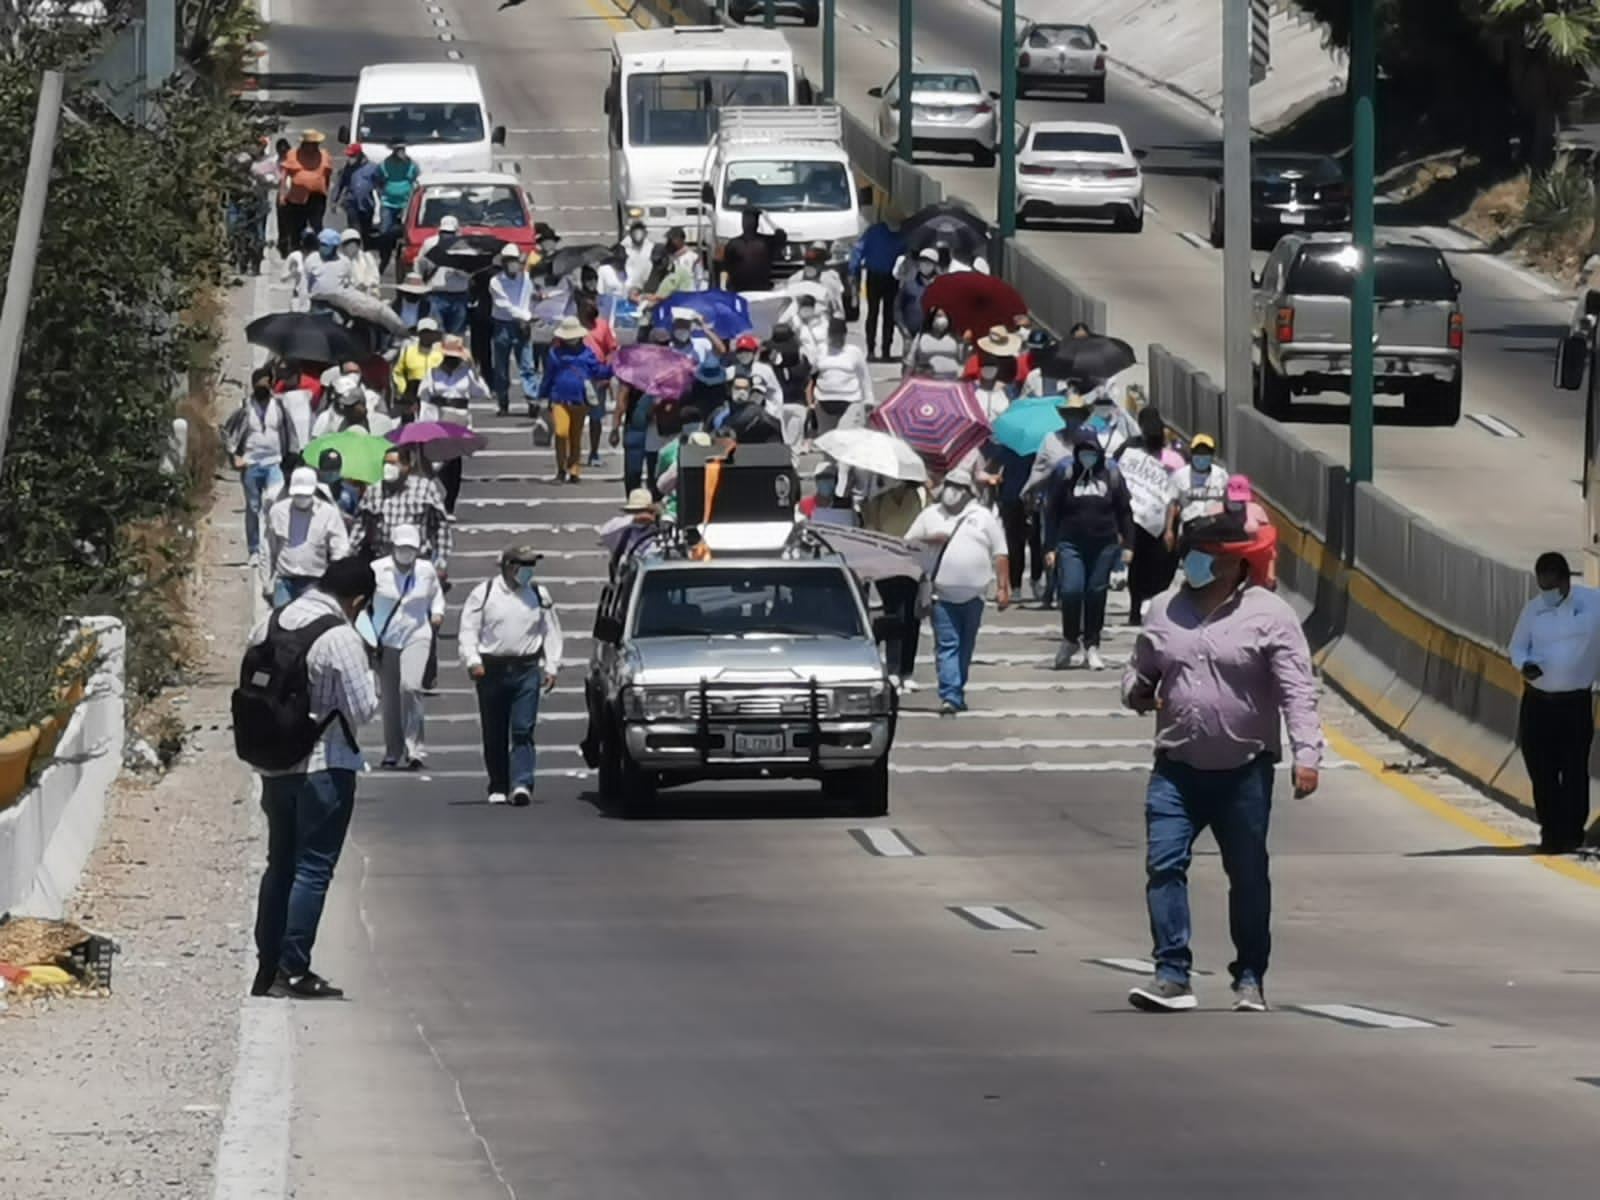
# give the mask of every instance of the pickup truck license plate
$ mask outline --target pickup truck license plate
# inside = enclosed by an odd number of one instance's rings
[[[786,748],[786,738],[782,733],[765,734],[743,733],[735,733],[733,746],[735,755],[742,756],[770,756],[783,754]]]
[[[1306,224],[1306,214],[1298,212],[1284,212],[1281,216],[1282,225],[1291,226],[1302,226]]]

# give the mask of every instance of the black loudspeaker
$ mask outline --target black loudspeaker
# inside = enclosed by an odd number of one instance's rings
[[[680,523],[684,528],[708,523],[744,523],[792,521],[801,494],[799,480],[789,448],[781,444],[741,444],[719,440],[710,446],[684,445],[680,453],[678,490]],[[710,513],[706,511],[708,465],[716,459],[722,463]]]

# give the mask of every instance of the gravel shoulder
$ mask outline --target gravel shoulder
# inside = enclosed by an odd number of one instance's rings
[[[210,1172],[237,1050],[240,1006],[259,852],[251,781],[233,757],[228,698],[253,612],[237,487],[219,480],[215,504],[197,532],[200,543],[190,607],[206,648],[189,688],[173,697],[175,712],[192,733],[174,769],[157,780],[124,772],[112,790],[101,838],[68,916],[120,942],[110,998],[61,999],[13,1005],[0,1019],[0,1197],[50,1193],[87,1200],[150,1200],[211,1196]],[[246,379],[251,361],[242,334],[252,297],[248,285],[230,294],[223,379]]]

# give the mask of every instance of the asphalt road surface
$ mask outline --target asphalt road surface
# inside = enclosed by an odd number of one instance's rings
[[[616,456],[576,488],[552,485],[549,452],[532,450],[525,421],[479,413],[491,447],[469,463],[452,572],[458,600],[512,539],[546,546],[545,576],[572,636],[569,662],[541,717],[537,804],[521,811],[485,805],[468,680],[451,663],[429,708],[430,769],[421,775],[366,775],[316,961],[351,993],[345,1004],[294,1006],[290,1185],[297,1200],[363,1197],[542,1200],[762,1200],[1197,1196],[1562,1197],[1590,1190],[1600,1066],[1592,1035],[1600,972],[1593,946],[1594,891],[1518,857],[1492,852],[1335,757],[1314,800],[1292,801],[1282,782],[1275,829],[1278,947],[1265,1016],[1228,1013],[1225,885],[1208,840],[1193,875],[1201,1012],[1164,1019],[1133,1013],[1123,997],[1145,966],[1141,802],[1149,727],[1118,709],[1113,674],[1051,673],[1055,618],[1030,607],[985,620],[970,716],[939,720],[931,688],[911,698],[895,756],[891,817],[866,823],[821,812],[812,788],[673,792],[660,819],[627,823],[597,809],[578,754],[588,623],[606,565],[591,531],[622,499]],[[488,3],[278,0],[269,83],[299,79],[305,115],[345,102],[359,64],[460,52],[481,67],[536,197],[563,209],[563,229],[604,228],[605,176],[597,113],[614,14],[585,0],[553,0],[497,14]],[[1131,641],[1118,626],[1106,649],[1119,659]]]

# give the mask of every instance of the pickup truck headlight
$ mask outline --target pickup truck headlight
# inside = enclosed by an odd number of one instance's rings
[[[841,717],[859,717],[885,715],[889,710],[889,692],[887,686],[881,683],[868,686],[834,688],[832,710]]]
[[[624,711],[627,719],[644,721],[681,719],[686,713],[685,695],[681,690],[643,689],[631,686],[624,694]]]

